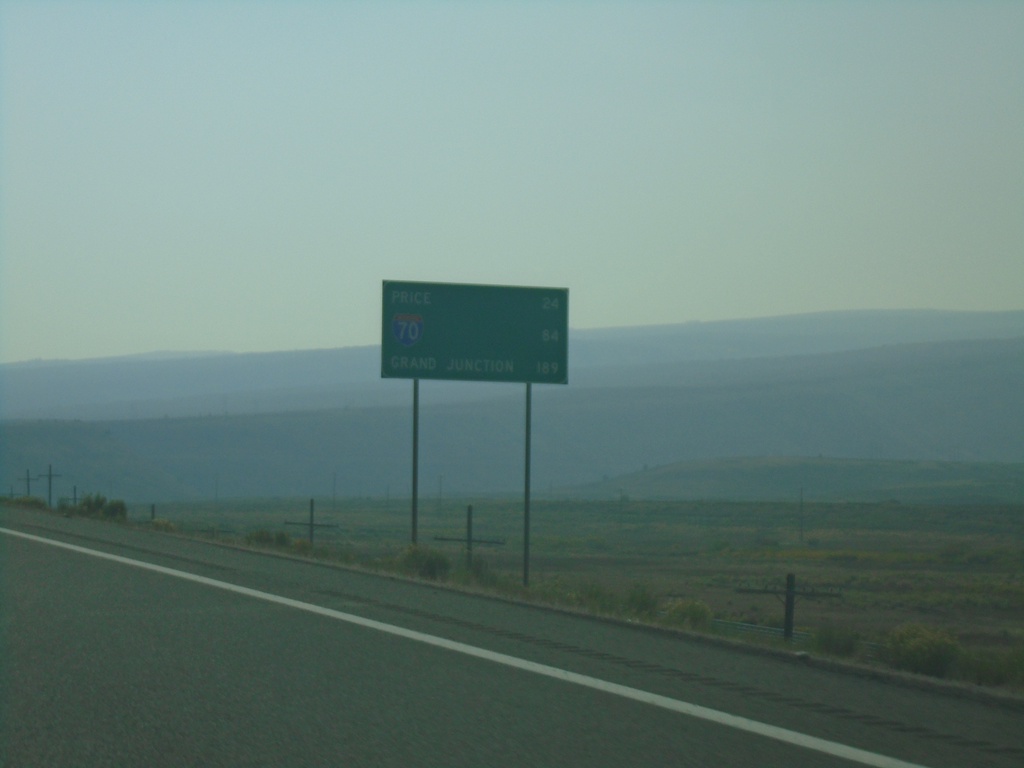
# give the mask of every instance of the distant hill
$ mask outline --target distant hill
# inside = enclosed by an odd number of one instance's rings
[[[593,367],[653,365],[698,361],[732,360],[809,355],[867,349],[888,345],[1024,337],[1024,312],[957,312],[930,310],[859,311],[827,312],[765,318],[671,325],[574,331],[571,336],[570,362],[587,372]]]
[[[80,361],[41,361],[0,365],[0,419],[42,418],[103,420],[268,413],[405,404],[409,398],[407,382],[380,379],[380,347],[364,347],[251,354],[156,355]],[[965,313],[932,311],[859,311],[810,314],[761,319],[646,327],[571,331],[569,347],[570,388],[680,384],[679,377],[702,376],[708,368],[713,378],[724,369],[709,363],[825,354],[903,344],[1024,337],[1024,312]],[[504,391],[500,385],[430,382],[430,395],[435,401],[454,402],[488,399]]]
[[[659,494],[670,493],[740,497],[748,494],[792,497],[802,486],[819,497],[910,498],[914,487],[933,490],[946,482],[905,464],[891,481],[861,467],[804,464],[795,474],[772,460],[782,457],[984,465],[1024,464],[1024,338],[1020,337],[899,344],[813,354],[686,360],[683,354],[644,364],[581,366],[569,386],[533,388],[533,488],[538,495],[562,492]],[[348,406],[267,413],[237,413],[221,408],[194,416],[104,420],[22,419],[0,422],[0,490],[23,492],[25,469],[37,477],[52,463],[63,495],[90,490],[137,501],[250,496],[409,495],[412,399],[409,382],[376,381],[381,403],[354,397]],[[420,493],[425,497],[521,492],[523,466],[524,399],[522,386],[426,383],[421,388]],[[977,480],[976,466],[961,477],[947,467],[944,471],[974,498],[1002,498],[1017,491],[992,490],[1001,480]],[[738,474],[700,464],[713,458],[755,461]],[[659,487],[656,470],[683,464],[687,471],[663,470]],[[375,364],[373,349],[352,352]],[[334,377],[358,378],[351,371],[331,369]],[[1009,465],[991,477],[1020,472]]]
[[[768,457],[692,461],[658,467],[566,490],[565,495],[575,498],[683,499],[711,499],[780,501],[793,502],[800,498],[810,503],[817,501],[853,501],[943,504],[1024,504],[1024,464],[893,461],[817,458]]]

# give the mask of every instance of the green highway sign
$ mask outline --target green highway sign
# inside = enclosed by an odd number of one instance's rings
[[[568,289],[415,282],[384,281],[382,295],[382,378],[394,378],[567,384],[568,321]]]

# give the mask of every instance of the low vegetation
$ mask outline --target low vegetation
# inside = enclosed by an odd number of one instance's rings
[[[451,562],[444,553],[428,547],[417,545],[410,545],[398,557],[396,563],[397,569],[405,574],[434,581],[445,580],[451,569]]]
[[[127,504],[121,499],[109,500],[101,494],[90,494],[82,497],[75,505],[67,500],[62,500],[57,509],[67,515],[73,515],[104,519],[117,522],[125,522],[127,518]]]
[[[824,654],[840,657],[853,657],[862,651],[863,638],[857,630],[829,622],[817,627],[813,633],[813,645],[814,649]]]
[[[252,546],[268,548],[289,548],[292,542],[290,535],[282,531],[273,532],[265,529],[258,529],[246,535],[244,539],[245,543]]]
[[[919,506],[896,503],[854,504],[606,501],[534,501],[530,587],[522,586],[521,508],[518,502],[487,501],[474,504],[477,536],[508,544],[476,549],[470,561],[461,543],[425,545],[437,537],[454,538],[465,524],[464,507],[454,502],[420,514],[420,545],[408,546],[408,511],[395,501],[351,499],[320,513],[318,519],[338,526],[317,533],[317,544],[288,535],[281,527],[309,503],[265,500],[163,507],[160,518],[139,520],[154,529],[206,535],[201,532],[234,530],[237,543],[300,556],[322,558],[590,613],[699,632],[717,632],[925,675],[1024,690],[1024,508],[1015,505]],[[780,638],[783,613],[780,594],[787,573],[797,574],[796,639],[788,646]],[[88,513],[105,518],[109,502],[93,499]],[[46,504],[31,500],[13,500],[18,506],[44,509]],[[759,634],[739,635],[740,623],[760,629]]]
[[[710,629],[712,625],[713,614],[711,608],[701,600],[687,600],[673,599],[668,602],[664,614],[664,621],[671,625],[677,625],[699,631],[704,631]]]
[[[894,668],[936,677],[946,677],[952,671],[963,651],[956,639],[948,632],[920,624],[908,624],[896,628],[888,634],[884,647],[884,657]]]
[[[47,504],[45,500],[34,496],[23,496],[19,497],[13,497],[4,501],[3,504],[13,507],[24,509],[28,509],[43,510],[47,509]]]

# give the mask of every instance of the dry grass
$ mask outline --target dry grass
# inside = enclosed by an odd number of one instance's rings
[[[941,656],[943,673],[987,683],[1024,686],[1024,506],[915,506],[895,504],[822,504],[638,501],[535,501],[532,510],[531,588],[522,589],[522,502],[489,500],[475,503],[474,536],[505,541],[504,547],[478,547],[475,571],[465,571],[463,546],[433,539],[465,535],[465,503],[454,502],[421,504],[418,540],[443,553],[454,567],[447,578],[485,588],[588,610],[680,625],[707,626],[709,617],[781,627],[784,611],[779,595],[750,593],[739,589],[782,590],[787,572],[796,575],[798,590],[842,594],[839,598],[798,597],[796,608],[796,628],[813,633],[818,650],[845,655],[860,653],[871,643],[886,649],[907,625],[924,628],[902,644],[916,648],[928,645],[922,639],[948,638],[956,646],[955,662]],[[339,526],[317,534],[318,555],[381,566],[407,559],[410,524],[407,502],[363,499],[319,504],[317,520]],[[240,539],[253,530],[278,531],[308,510],[308,500],[262,500],[160,508],[161,517],[183,530],[214,527],[234,529]]]

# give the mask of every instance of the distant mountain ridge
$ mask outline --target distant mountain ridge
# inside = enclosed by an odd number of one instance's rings
[[[790,315],[759,319],[747,319],[685,324],[573,331],[570,351],[576,355],[575,362],[589,366],[593,364],[659,362],[738,359],[816,354],[864,349],[887,345],[984,339],[1024,337],[1024,311],[990,312],[957,312],[937,310],[854,310]]]
[[[882,503],[1024,504],[1024,464],[976,463],[784,457],[734,458],[684,462],[649,469],[563,491],[564,496],[576,498],[689,499],[727,499],[733,501],[834,501],[847,500]]]
[[[569,386],[536,386],[533,395],[532,477],[536,494],[635,487],[637,494],[659,495],[657,488],[705,488],[720,496],[777,498],[801,476],[774,459],[801,457],[803,478],[818,478],[818,498],[886,498],[890,488],[932,493],[948,480],[960,498],[1005,499],[1017,492],[1011,477],[1024,471],[1024,333],[1012,335],[1024,312],[969,318],[955,340],[920,340],[953,318],[910,312],[901,330],[899,312],[884,319],[855,312],[853,330],[835,316],[780,319],[767,329],[752,321],[710,331],[729,342],[715,358],[707,356],[708,335],[686,327],[653,329],[649,338],[638,329],[576,332]],[[65,411],[81,415],[0,420],[0,490],[23,490],[26,469],[35,480],[52,464],[66,496],[74,489],[142,501],[250,496],[407,495],[410,481],[411,383],[379,379],[379,350],[367,348],[238,356],[55,367],[59,375],[21,380],[20,387],[34,386],[37,405],[69,398]],[[420,455],[421,493],[455,496],[522,492],[524,395],[522,385],[425,382],[421,388]],[[920,468],[874,469],[892,461],[1006,466],[999,471],[959,469],[937,479]],[[714,470],[702,461],[742,459],[753,463]],[[112,413],[106,420],[83,417],[105,409]],[[837,461],[868,461],[868,465],[831,466]],[[192,409],[177,417],[170,409],[175,404]]]
[[[208,353],[182,356],[172,352],[82,361],[36,361],[0,365],[0,419],[49,418],[97,420],[258,413],[400,404],[409,397],[401,381],[380,381],[379,346],[241,354]],[[898,344],[1024,337],[1024,312],[960,312],[910,310],[831,312],[758,319],[672,325],[571,331],[569,347],[569,386],[605,386],[624,381],[638,383],[663,379],[684,363],[823,354]],[[446,402],[486,399],[501,391],[501,385],[468,385],[457,383],[431,382],[432,396]]]

